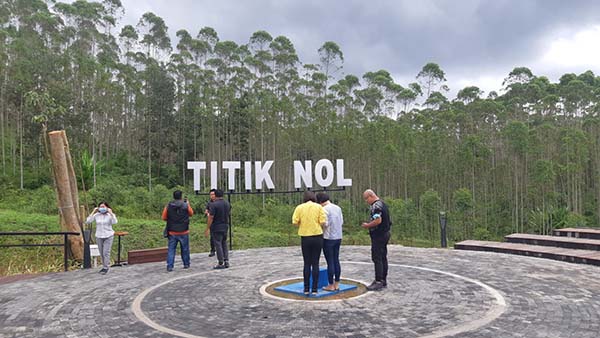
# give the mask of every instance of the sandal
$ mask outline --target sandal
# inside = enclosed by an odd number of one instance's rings
[[[322,288],[322,289],[326,291],[330,291],[331,292],[339,290],[340,289],[336,289],[334,285],[328,285]]]

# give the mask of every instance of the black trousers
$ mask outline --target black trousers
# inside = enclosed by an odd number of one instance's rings
[[[389,231],[383,234],[377,235],[371,234],[371,248],[372,260],[374,264],[375,272],[375,281],[386,281],[388,272],[387,247],[390,237],[390,233]]]
[[[305,292],[309,291],[309,281],[312,274],[312,284],[311,288],[313,292],[318,292],[319,265],[319,261],[323,244],[323,235],[317,235],[315,236],[301,236],[301,246],[304,263],[303,275],[304,287]]]
[[[213,253],[215,252],[215,246],[213,236],[214,238],[213,233],[213,232],[211,229],[210,234],[210,252]]]
[[[212,232],[212,239],[215,246],[217,258],[219,264],[223,264],[225,260],[228,261],[228,257],[227,236],[227,230],[223,231],[216,231]]]

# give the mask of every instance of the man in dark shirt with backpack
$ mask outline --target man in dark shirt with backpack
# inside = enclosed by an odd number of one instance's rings
[[[181,256],[185,270],[190,267],[189,229],[189,219],[193,214],[193,210],[187,200],[182,200],[182,193],[179,189],[173,192],[173,199],[163,210],[161,218],[167,222],[165,231],[167,235],[168,239],[167,272],[172,272],[174,265],[174,261],[177,244],[180,243]]]
[[[387,287],[388,262],[387,259],[387,247],[390,237],[391,222],[388,209],[385,203],[375,194],[373,190],[369,189],[363,193],[363,198],[370,206],[370,221],[362,223],[362,227],[369,229],[369,233],[371,238],[371,246],[372,258],[375,268],[375,279],[372,284],[366,288],[370,291],[377,291]]]
[[[228,268],[229,264],[227,242],[227,233],[229,226],[230,210],[231,208],[229,202],[223,199],[224,192],[219,189],[215,189],[214,191],[216,199],[209,204],[207,227],[205,231],[205,236],[207,237],[212,234],[214,244],[217,255],[218,263],[213,269],[221,269]]]

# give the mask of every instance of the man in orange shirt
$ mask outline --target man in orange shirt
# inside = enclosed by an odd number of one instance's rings
[[[187,200],[188,199],[182,200],[182,193],[179,189],[173,192],[173,199],[163,210],[161,218],[167,222],[166,229],[168,236],[168,238],[167,272],[172,272],[174,265],[174,260],[178,241],[180,244],[181,256],[185,270],[190,267],[189,229],[189,219],[193,214],[193,210]]]

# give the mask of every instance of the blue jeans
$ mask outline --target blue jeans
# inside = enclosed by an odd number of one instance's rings
[[[168,235],[168,248],[167,265],[167,269],[173,269],[177,245],[178,241],[180,244],[181,256],[184,266],[189,266],[190,264],[189,235]]]
[[[341,242],[341,239],[334,240],[324,239],[323,248],[324,255],[327,262],[328,269],[328,281],[331,286],[334,282],[334,276],[336,282],[340,282],[341,268],[339,258],[339,254]]]

